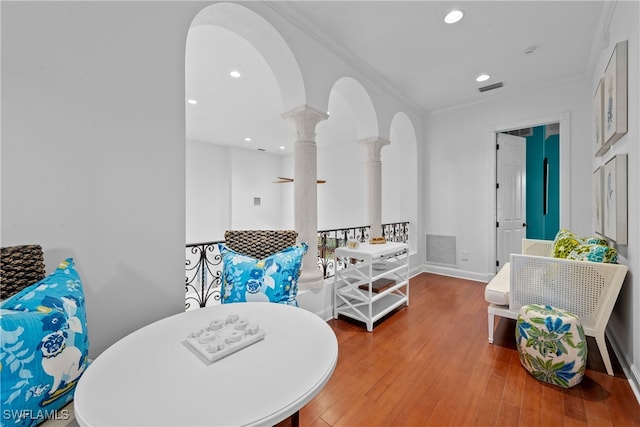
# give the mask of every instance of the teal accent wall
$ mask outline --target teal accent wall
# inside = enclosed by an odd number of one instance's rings
[[[543,239],[550,240],[554,239],[559,229],[559,190],[560,184],[559,177],[560,173],[559,144],[559,134],[549,136],[546,140],[544,145],[545,149],[545,155],[548,159],[550,174],[549,172],[548,201],[548,211],[544,218],[544,234]]]
[[[533,135],[526,137],[526,220],[528,225],[526,232],[526,238],[552,240],[559,229],[559,135],[551,135],[545,141],[545,126],[533,127]],[[547,212],[544,212],[544,161],[546,157],[549,171],[548,178]]]
[[[540,126],[533,129],[533,136],[526,136],[526,222],[528,225],[526,229],[526,238],[542,239],[544,234],[544,216],[542,213],[542,201],[543,187],[542,168],[544,156],[544,127]]]

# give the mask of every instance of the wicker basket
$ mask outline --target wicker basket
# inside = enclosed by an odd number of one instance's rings
[[[225,233],[225,245],[233,251],[259,259],[265,258],[288,247],[295,245],[298,234],[295,230],[227,230]]]
[[[13,295],[28,286],[44,278],[45,274],[45,267],[42,247],[39,245],[23,245],[0,248],[0,299],[5,299]]]

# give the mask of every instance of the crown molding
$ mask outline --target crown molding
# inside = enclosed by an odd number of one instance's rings
[[[429,112],[420,106],[412,99],[408,97],[381,75],[378,71],[363,60],[355,53],[345,47],[344,45],[322,30],[305,16],[291,1],[279,1],[277,2],[265,2],[265,4],[289,22],[328,50],[345,63],[352,67],[363,75],[374,84],[382,89],[394,98],[414,109],[414,113],[423,114]]]
[[[610,41],[609,31],[615,8],[617,1],[605,1],[603,3],[599,21],[592,42],[586,70],[588,75],[592,75],[596,73],[596,68],[600,54],[605,49],[609,47]]]

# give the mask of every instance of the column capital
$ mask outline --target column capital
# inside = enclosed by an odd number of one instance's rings
[[[322,121],[327,119],[329,117],[327,113],[315,109],[307,105],[303,105],[282,114],[282,118],[289,120],[294,123],[296,130],[296,140],[299,141],[301,140],[314,141],[316,136],[315,129],[317,124]]]
[[[375,137],[361,140],[358,142],[363,145],[367,150],[367,161],[381,161],[381,149],[385,146],[390,144],[390,141],[383,138]]]

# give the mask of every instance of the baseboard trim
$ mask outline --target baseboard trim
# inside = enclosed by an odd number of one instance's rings
[[[424,272],[465,279],[470,280],[486,283],[489,281],[492,276],[485,274],[478,273],[446,267],[429,264],[424,264],[422,267],[422,272]]]
[[[634,394],[639,404],[640,402],[640,372],[632,363],[631,365],[622,351],[618,341],[614,335],[608,329],[605,333],[620,364]]]

